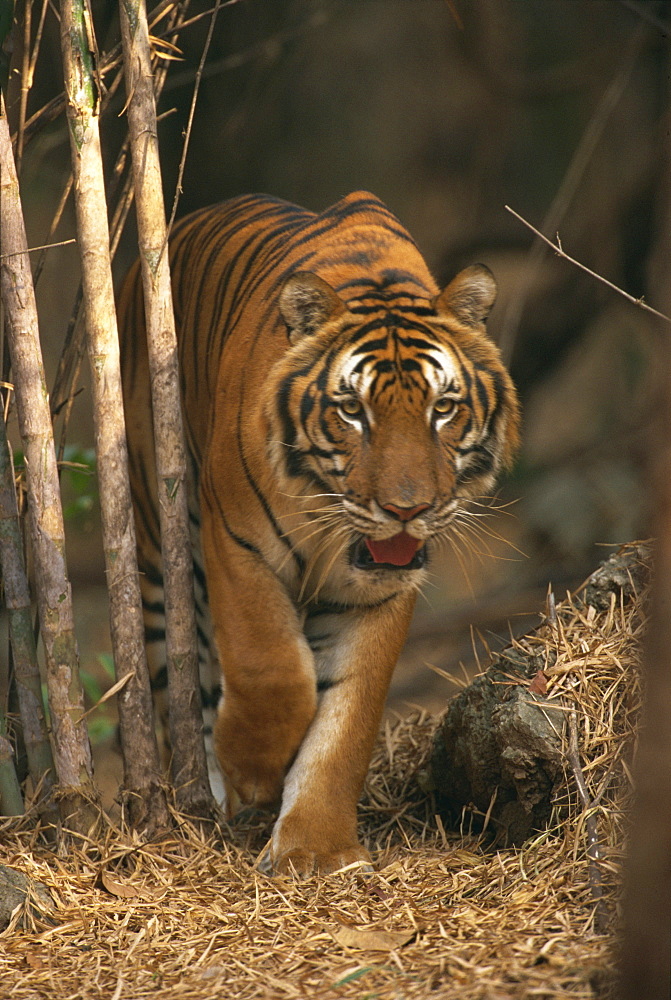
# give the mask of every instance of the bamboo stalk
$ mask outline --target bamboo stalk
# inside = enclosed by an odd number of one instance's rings
[[[14,816],[23,815],[24,811],[23,799],[14,764],[14,755],[12,745],[6,734],[6,724],[4,714],[0,708],[0,816]]]
[[[173,778],[179,807],[192,815],[212,816],[215,808],[207,774],[199,690],[196,626],[193,593],[193,573],[187,509],[186,460],[179,391],[176,340],[166,239],[165,215],[158,150],[155,104],[146,11],[144,0],[122,0],[120,11],[135,193],[145,305],[154,424],[165,596],[170,730]]]
[[[69,410],[71,401],[74,397],[73,387],[79,370],[79,361],[84,349],[83,339],[79,334],[79,318],[82,302],[81,285],[72,312],[51,395],[51,409],[54,416],[60,413],[63,407]],[[126,171],[126,162],[129,155],[129,138],[120,149],[106,189],[106,202],[112,209],[108,212],[110,235],[110,256],[114,259],[133,199],[132,175]],[[183,0],[170,18],[169,29],[173,31],[172,42],[177,40],[181,22],[189,0]],[[157,100],[167,80],[167,67],[159,64],[155,77],[155,91]],[[49,231],[48,241],[55,230],[72,182],[71,175]],[[107,89],[100,108],[100,117],[104,114],[110,96],[123,76],[122,69]],[[155,9],[154,16],[164,16],[166,7],[172,6],[172,0],[165,0]],[[64,447],[67,426],[67,411],[58,456]],[[37,283],[44,257],[42,253],[35,272],[35,285]],[[104,65],[98,67],[99,77],[105,73]],[[160,62],[155,56],[154,63]]]
[[[19,131],[23,132],[25,122],[21,117],[22,106],[25,113],[25,105],[23,99],[25,92],[24,84],[30,56],[29,49],[29,39],[30,31],[28,31],[28,48],[26,44],[26,24],[30,22],[30,12],[26,10],[26,0],[18,0],[14,5],[11,34],[11,54],[9,72],[6,91],[6,114],[10,123],[10,130],[14,136],[18,148]],[[17,172],[20,172],[20,158],[17,156]]]
[[[118,704],[124,767],[124,798],[132,825],[154,831],[168,826],[169,818],[153,721],[152,700],[145,649],[141,597],[136,557],[136,543],[128,475],[128,463],[120,372],[119,346],[110,255],[109,233],[93,69],[86,37],[83,0],[61,0],[61,34],[74,181],[75,202],[85,310],[88,354],[91,368],[96,448],[99,480],[104,551],[110,607],[110,628],[117,681],[130,678],[119,690]]]
[[[14,469],[9,449],[3,412],[0,407],[0,574],[3,580],[21,721],[29,771],[34,787],[41,790],[40,811],[51,819],[54,767],[42,700],[41,682],[32,622],[30,593],[26,575],[18,508],[14,480]]]
[[[0,281],[6,316],[6,327],[14,375],[17,414],[25,458],[29,529],[36,576],[38,610],[45,653],[47,681],[52,720],[54,758],[58,780],[59,809],[65,825],[79,832],[87,832],[99,817],[98,794],[93,782],[91,753],[86,726],[81,720],[84,704],[79,675],[79,655],[74,630],[71,589],[67,574],[63,519],[56,459],[38,331],[38,320],[16,172],[6,114],[3,102],[0,106],[0,212],[1,238]]]

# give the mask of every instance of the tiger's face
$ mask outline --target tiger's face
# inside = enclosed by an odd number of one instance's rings
[[[290,332],[292,346],[282,367],[280,424],[282,463],[290,478],[321,499],[319,510],[323,510],[325,496],[343,524],[348,526],[347,557],[351,568],[369,574],[416,574],[427,562],[427,542],[446,533],[467,500],[487,495],[500,469],[509,462],[517,445],[519,416],[515,391],[495,347],[484,333],[484,322],[497,292],[492,274],[480,264],[464,271],[435,299],[413,298],[406,292],[376,298],[373,291],[345,303],[328,284],[313,274],[300,273],[287,280],[280,297],[280,310]]]

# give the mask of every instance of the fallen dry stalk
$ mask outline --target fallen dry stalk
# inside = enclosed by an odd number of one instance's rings
[[[592,899],[595,906],[595,928],[600,934],[606,931],[610,920],[610,916],[604,903],[602,882],[600,866],[601,856],[596,815],[594,811],[595,805],[588,792],[580,760],[578,740],[578,723],[575,709],[570,709],[568,716],[569,740],[567,754],[585,814],[585,823],[587,838],[587,856],[589,860],[589,877]]]

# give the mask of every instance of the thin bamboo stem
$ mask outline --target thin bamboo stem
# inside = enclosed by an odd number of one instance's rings
[[[35,788],[41,787],[41,812],[51,813],[54,776],[54,764],[48,736],[42,698],[41,682],[32,622],[30,593],[26,574],[19,514],[14,481],[14,470],[7,438],[4,414],[0,408],[0,574],[3,580],[5,601],[8,613],[9,634],[12,650],[22,728],[30,775]]]
[[[14,816],[23,815],[24,811],[23,798],[14,763],[14,754],[11,742],[7,737],[5,717],[0,708],[0,816]]]
[[[145,647],[142,608],[128,472],[128,463],[120,372],[119,346],[109,244],[109,234],[94,74],[85,28],[83,0],[61,0],[61,34],[70,130],[78,240],[81,261],[88,353],[91,368],[95,434],[105,560],[110,606],[110,628],[117,680],[131,678],[119,691],[118,704],[124,767],[124,797],[132,824],[154,832],[168,825],[169,819],[153,722],[152,701]]]
[[[99,817],[98,793],[93,783],[91,750],[85,725],[81,721],[84,705],[79,673],[79,655],[74,629],[71,589],[66,568],[64,530],[58,474],[46,385],[39,341],[37,312],[15,166],[6,114],[2,103],[0,109],[0,216],[3,258],[0,262],[0,276],[15,387],[16,408],[25,457],[30,537],[35,567],[39,618],[45,653],[47,683],[51,710],[54,757],[59,784],[59,808],[65,825],[79,832],[87,832]]]
[[[120,12],[137,217],[146,317],[154,423],[166,615],[166,651],[169,686],[169,711],[174,785],[179,806],[187,812],[205,817],[213,814],[214,808],[207,773],[199,692],[196,624],[194,603],[192,554],[188,521],[186,459],[179,390],[177,350],[166,239],[165,214],[158,149],[155,101],[146,10],[143,0],[126,0],[120,3]]]

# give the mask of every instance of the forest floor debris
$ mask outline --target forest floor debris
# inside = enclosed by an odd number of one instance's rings
[[[584,591],[557,604],[556,613],[517,644],[538,657],[546,691],[573,719],[564,736],[564,778],[558,784],[550,826],[516,849],[503,848],[473,831],[473,814],[463,811],[460,832],[447,832],[432,794],[422,790],[439,719],[422,712],[386,725],[377,746],[360,813],[360,830],[376,861],[377,872],[349,871],[303,881],[262,875],[254,866],[270,833],[267,818],[254,818],[226,828],[224,839],[206,838],[187,822],[172,837],[150,844],[111,826],[104,841],[57,855],[47,849],[25,819],[5,820],[0,828],[0,861],[48,887],[55,907],[42,915],[32,906],[19,907],[0,939],[0,979],[3,996],[17,1000],[105,998],[109,1000],[201,1000],[212,997],[258,1000],[310,997],[394,1000],[435,997],[450,1000],[524,1000],[528,998],[597,998],[611,996],[616,958],[619,896],[636,720],[640,699],[639,656],[645,620],[645,583],[595,604],[584,603]],[[636,566],[647,560],[646,548],[630,546],[625,551]]]

